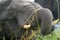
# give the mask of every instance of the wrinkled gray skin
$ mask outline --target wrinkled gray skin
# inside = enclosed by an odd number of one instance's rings
[[[26,0],[24,1],[23,0],[12,0],[11,3],[9,4],[9,6],[6,7],[3,7],[5,10],[2,10],[2,12],[0,11],[0,21],[4,21],[2,27],[6,35],[7,34],[8,37],[10,37],[11,33],[10,31],[12,30],[13,33],[13,36],[19,28],[22,28],[18,26],[21,26],[32,13],[33,11],[38,8],[42,8],[38,11],[38,21],[39,21],[39,23],[41,23],[41,33],[42,35],[47,35],[47,34],[50,34],[52,29],[54,28],[52,27],[53,15],[52,15],[52,12],[49,10],[50,9],[44,8],[42,6],[34,2],[31,2]],[[17,37],[21,37],[25,33],[25,29],[24,28],[21,29],[21,31],[19,31],[19,33],[17,34]],[[34,20],[31,27],[31,29],[36,29],[37,28],[37,23],[36,23],[36,20]],[[0,4],[0,5],[3,5],[3,4]],[[1,6],[0,8],[2,8]],[[5,5],[4,5],[5,6]],[[6,8],[6,9],[5,8]],[[0,9],[1,10],[1,9]]]

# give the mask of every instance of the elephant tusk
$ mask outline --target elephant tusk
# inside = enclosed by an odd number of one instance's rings
[[[59,21],[59,19],[58,19],[54,21],[53,20],[52,25],[53,25],[57,24]]]
[[[24,25],[23,28],[26,29],[27,29],[31,27],[30,23],[29,25]]]

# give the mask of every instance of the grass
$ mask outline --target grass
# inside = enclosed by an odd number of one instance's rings
[[[37,35],[36,36],[36,40],[60,40],[60,30],[59,32],[60,28],[59,30],[56,30],[50,34],[42,37],[43,36]]]

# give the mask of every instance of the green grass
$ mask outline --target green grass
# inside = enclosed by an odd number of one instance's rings
[[[50,34],[45,36],[36,35],[36,40],[60,40],[60,30],[59,32],[60,29],[56,30]]]

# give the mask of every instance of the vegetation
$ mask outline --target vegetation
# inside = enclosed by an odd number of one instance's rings
[[[60,29],[59,29],[57,30],[56,30],[50,34],[42,37],[43,36],[38,35],[34,38],[36,38],[36,40],[60,40],[60,30],[59,32]]]

